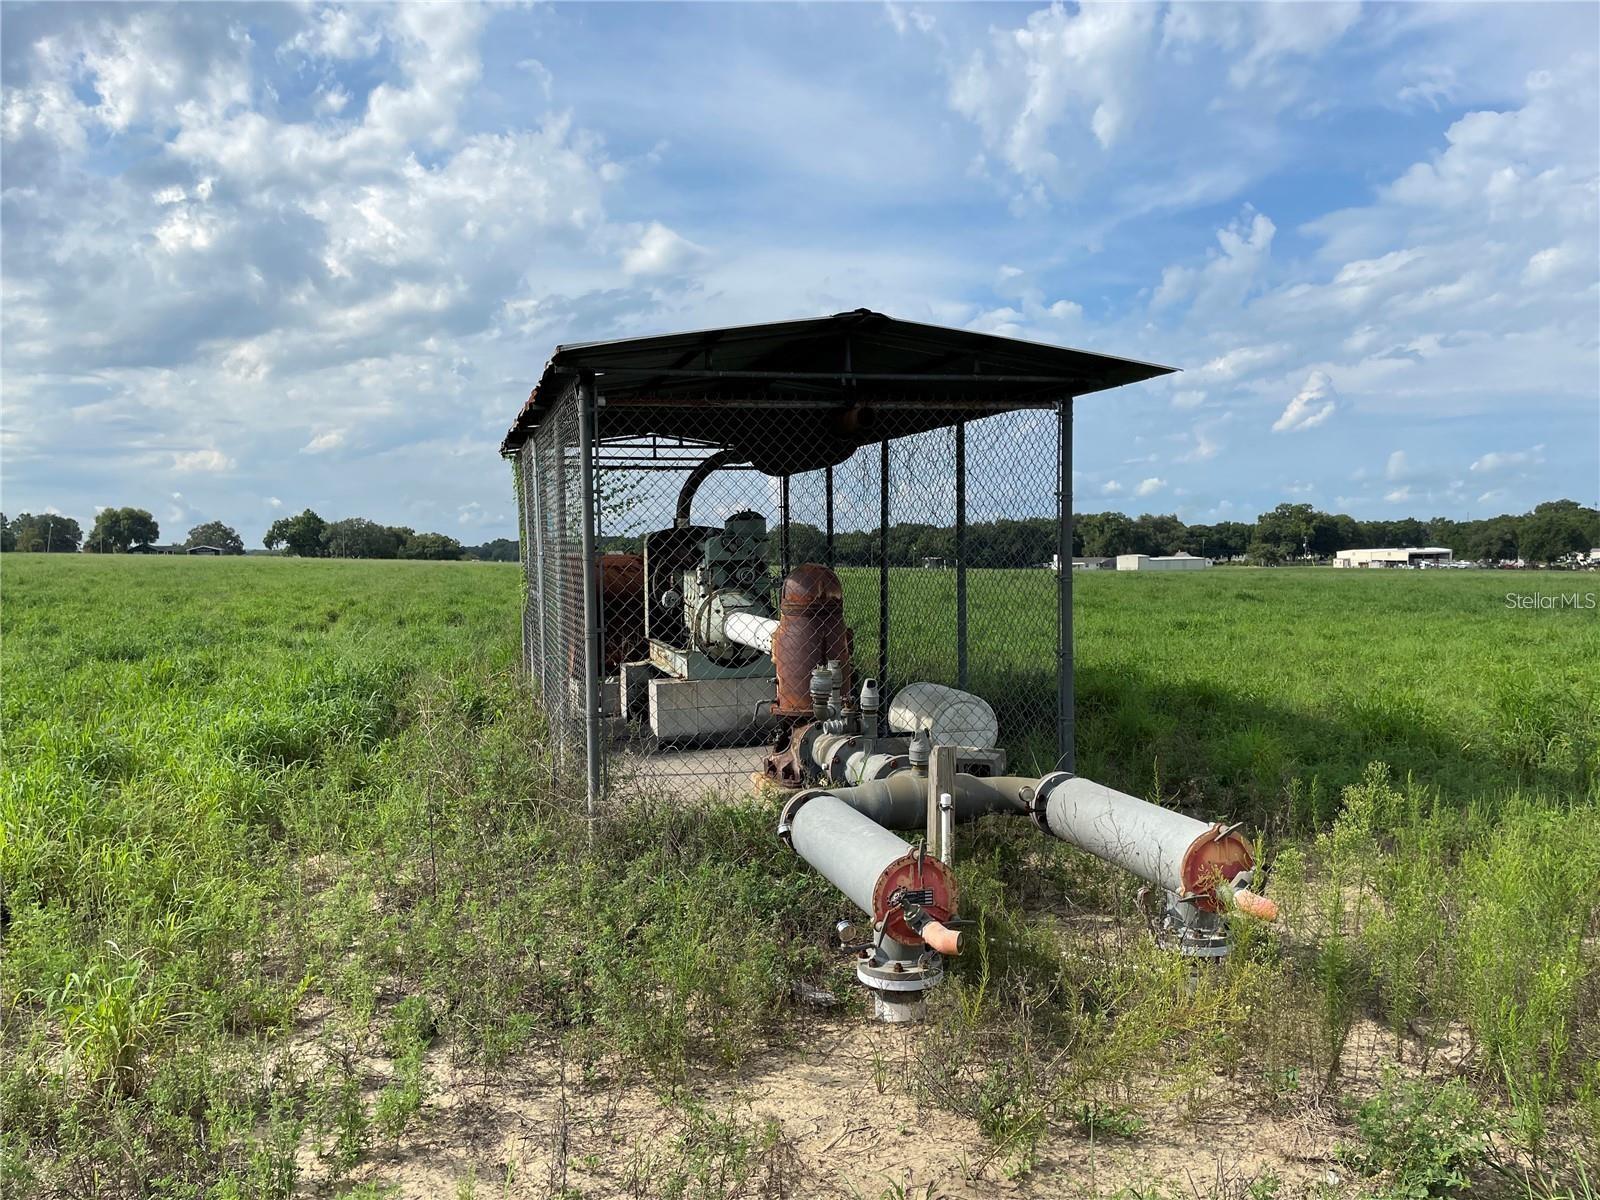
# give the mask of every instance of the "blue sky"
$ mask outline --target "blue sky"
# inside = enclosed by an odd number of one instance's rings
[[[150,507],[170,537],[207,518],[229,521],[253,544],[271,519],[303,507],[441,530],[471,542],[516,531],[509,472],[494,455],[499,439],[555,343],[870,307],[912,319],[977,328],[1171,364],[1184,372],[1078,404],[1076,506],[1177,513],[1188,520],[1246,519],[1286,498],[1364,517],[1497,514],[1565,495],[1594,504],[1600,494],[1600,7],[1593,5],[898,5],[170,6],[4,5],[0,503],[8,513],[54,509],[88,522],[104,504]]]

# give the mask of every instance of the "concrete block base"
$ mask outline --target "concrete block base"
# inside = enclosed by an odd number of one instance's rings
[[[600,681],[600,702],[603,716],[607,718],[620,716],[620,690],[618,677],[612,676]],[[568,681],[570,711],[576,714],[581,723],[585,711],[585,687],[582,679],[573,679]]]
[[[640,722],[644,719],[649,699],[648,684],[655,671],[649,661],[623,663],[620,674],[621,688],[622,716],[629,722]]]
[[[686,741],[758,730],[769,722],[756,716],[755,707],[758,703],[775,699],[774,684],[767,678],[685,680],[653,677],[648,683],[651,731],[661,741]]]

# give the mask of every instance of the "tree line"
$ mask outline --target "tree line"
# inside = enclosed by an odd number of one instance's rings
[[[1600,545],[1600,512],[1567,499],[1540,504],[1530,513],[1467,521],[1445,518],[1360,521],[1345,514],[1327,514],[1308,504],[1281,504],[1252,521],[1186,524],[1174,514],[1144,514],[1134,518],[1117,511],[1079,514],[1073,520],[1072,551],[1073,557],[1112,557],[1123,554],[1169,555],[1183,553],[1220,560],[1238,559],[1263,564],[1325,559],[1344,549],[1433,545],[1447,547],[1460,559],[1554,563]],[[974,568],[1006,568],[1050,563],[1058,550],[1058,525],[1049,517],[970,523],[965,530],[965,562]],[[890,566],[918,566],[926,559],[956,560],[956,532],[951,526],[903,522],[888,527],[887,553]],[[879,562],[877,530],[835,532],[833,562],[841,566],[871,566]],[[827,561],[826,533],[810,523],[789,526],[789,562]],[[606,549],[638,551],[640,538],[603,538]],[[775,561],[781,552],[778,531],[773,532],[771,552]]]
[[[298,515],[277,520],[269,528],[263,540],[264,547],[294,556],[450,560],[518,561],[518,542],[500,537],[478,546],[464,546],[459,540],[442,534],[416,531],[406,526],[385,526],[360,517],[328,522],[309,508]],[[11,520],[0,512],[0,551],[51,553],[126,553],[139,546],[154,545],[160,538],[160,524],[148,510],[126,507],[101,509],[87,538],[76,519],[52,513],[36,515],[26,512]],[[208,521],[193,527],[178,548],[214,547],[226,554],[245,554],[245,544],[236,530],[221,521]]]
[[[77,520],[54,513],[39,514],[23,513],[11,520],[0,512],[0,550],[8,552],[75,553],[124,553],[136,546],[155,544],[160,536],[159,524],[149,511],[132,507],[101,509],[88,535],[84,535]],[[179,547],[185,549],[201,546],[215,547],[226,553],[243,554],[243,542],[233,529],[220,521],[211,521],[194,526]]]
[[[518,542],[500,537],[476,546],[463,544],[456,538],[436,532],[419,532],[407,526],[390,526],[355,516],[328,522],[309,507],[297,515],[279,519],[270,526],[263,539],[264,547],[297,556],[371,559],[464,560],[518,562]]]
[[[1187,553],[1214,559],[1242,559],[1267,564],[1329,557],[1344,549],[1400,546],[1442,545],[1464,560],[1552,563],[1600,545],[1600,512],[1568,499],[1542,503],[1528,513],[1461,522],[1448,518],[1361,521],[1344,514],[1327,514],[1308,504],[1281,504],[1252,521],[1186,525],[1174,514],[1086,513],[1074,517],[1072,548],[1074,557]],[[310,509],[274,522],[262,542],[267,549],[304,557],[518,560],[518,542],[503,537],[470,547],[449,536],[354,517],[328,522]],[[158,540],[159,526],[149,511],[133,508],[102,509],[87,539],[74,519],[55,514],[22,514],[9,521],[0,513],[0,548],[8,552],[120,552]],[[970,523],[965,532],[966,562],[974,568],[1048,564],[1057,551],[1057,524],[1048,517]],[[901,522],[889,527],[887,544],[890,566],[915,566],[929,558],[955,561],[956,541],[953,527]],[[841,566],[869,566],[877,563],[877,531],[836,531],[833,561]],[[827,560],[826,535],[814,525],[794,522],[789,529],[789,560],[795,562]],[[191,528],[183,547],[215,546],[229,553],[244,553],[244,544],[234,529],[215,520]],[[639,550],[640,538],[602,538],[605,549]],[[781,552],[774,532],[773,556]]]

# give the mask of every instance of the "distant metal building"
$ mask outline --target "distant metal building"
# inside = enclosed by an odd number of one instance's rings
[[[1210,568],[1213,564],[1209,558],[1199,557],[1184,553],[1170,556],[1152,556],[1140,554],[1119,555],[1116,559],[1116,570],[1121,571],[1189,571]]]
[[[1071,571],[1039,583],[1040,552],[1021,541],[989,545],[981,567],[972,560],[971,524],[1049,516],[1059,561],[1071,547],[1071,410],[1073,398],[1166,374],[1170,368],[855,310],[814,319],[558,346],[500,446],[516,470],[525,589],[523,655],[556,736],[558,756],[582,753],[592,800],[624,772],[660,787],[749,785],[830,686],[846,695],[872,680],[886,705],[907,685],[967,689],[986,700],[1014,763],[1073,769]],[[900,523],[951,531],[950,572],[921,571],[913,558],[891,566],[890,529]],[[801,645],[785,636],[789,619],[810,621],[811,641]]]
[[[1116,570],[1117,560],[1113,557],[1091,557],[1072,558],[1072,566],[1074,570]]]
[[[190,555],[211,556],[219,556],[223,555],[227,552],[220,547],[205,545],[190,547],[185,552]]]
[[[1335,557],[1334,566],[1342,568],[1400,568],[1432,566],[1453,561],[1453,552],[1447,547],[1410,547],[1406,548],[1388,548],[1354,549],[1339,551]]]

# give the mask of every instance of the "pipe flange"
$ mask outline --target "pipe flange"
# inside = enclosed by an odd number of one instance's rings
[[[928,954],[917,960],[859,960],[856,969],[858,981],[875,991],[886,992],[920,992],[928,990],[942,982],[944,974],[942,958],[936,954]],[[894,969],[895,964],[900,966],[899,970]]]
[[[908,769],[910,765],[907,756],[880,752],[879,754],[883,759],[873,771],[865,771],[866,763],[863,764],[862,777],[852,782],[858,784],[882,780],[902,770]]]
[[[1074,773],[1069,771],[1055,771],[1041,777],[1033,789],[1033,796],[1028,802],[1028,813],[1038,827],[1046,833],[1050,833],[1047,817],[1048,800],[1054,789],[1074,777]]]
[[[792,796],[785,804],[780,814],[780,820],[777,832],[780,840],[793,851],[792,828],[793,821],[799,810],[806,802],[819,796],[829,794],[827,789],[814,788],[803,790]]]
[[[853,751],[859,748],[862,738],[858,735],[844,735],[834,748],[826,764],[818,764],[822,769],[822,773],[826,778],[836,780],[845,780],[848,772],[848,760]]]

